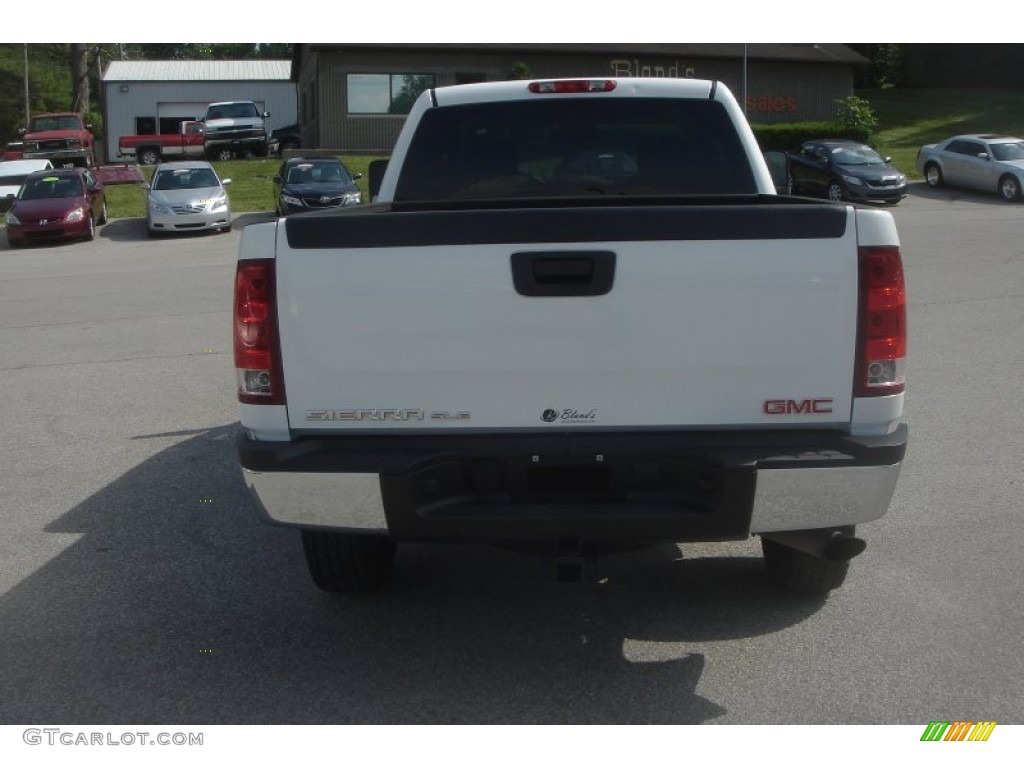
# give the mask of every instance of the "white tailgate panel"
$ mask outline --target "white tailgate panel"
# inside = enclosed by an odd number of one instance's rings
[[[711,241],[459,246],[289,251],[282,226],[279,230],[278,293],[290,429],[440,429],[682,427],[846,423],[850,418],[857,307],[856,228],[851,221],[842,240]],[[509,255],[517,251],[611,250],[617,254],[614,286],[605,297],[525,298],[513,288]],[[424,419],[375,419],[308,420],[307,411],[344,411],[363,409],[422,410]],[[765,400],[802,402],[812,399],[831,400],[832,413],[765,414]],[[460,421],[431,419],[437,413],[470,413]],[[541,415],[553,409],[559,417],[546,423]]]

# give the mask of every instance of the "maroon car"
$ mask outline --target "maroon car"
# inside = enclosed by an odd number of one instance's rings
[[[12,248],[30,242],[65,239],[80,239],[93,240],[98,226],[107,222],[107,210],[103,186],[90,169],[73,168],[41,171],[30,174],[23,183],[14,202],[5,217],[8,242]]]

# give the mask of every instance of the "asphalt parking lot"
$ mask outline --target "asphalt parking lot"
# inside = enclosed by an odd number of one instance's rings
[[[1023,205],[966,192],[934,191],[918,184],[893,212],[902,238],[909,297],[910,349],[908,403],[911,443],[891,512],[860,531],[869,543],[843,588],[825,600],[793,599],[764,585],[757,542],[658,548],[602,560],[599,580],[586,586],[556,584],[542,561],[483,547],[405,547],[393,589],[369,599],[335,599],[315,590],[306,573],[297,533],[258,523],[235,464],[232,441],[237,422],[230,337],[232,277],[241,227],[266,215],[242,215],[230,234],[147,240],[141,220],[113,220],[93,242],[10,250],[0,235],[0,361],[4,385],[0,462],[5,474],[0,549],[0,723],[850,723],[923,724],[942,718],[1024,723],[1021,462],[1024,451],[1024,284]]]

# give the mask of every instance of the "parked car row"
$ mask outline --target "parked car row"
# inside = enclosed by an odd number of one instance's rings
[[[107,222],[106,198],[101,178],[90,168],[54,168],[50,160],[43,158],[0,161],[0,211],[7,210],[5,217],[8,241],[13,248],[32,242],[68,239],[94,239],[97,228]],[[779,192],[822,197],[835,201],[898,203],[907,193],[907,177],[868,145],[846,139],[821,139],[804,142],[798,151],[787,153],[774,172]],[[1024,139],[994,134],[964,134],[921,147],[915,165],[929,187],[958,186],[996,193],[1010,202],[1024,195]],[[231,208],[227,189],[232,179],[220,179],[212,165],[204,159],[159,163],[146,190],[146,231],[151,237],[178,232],[210,230],[225,232],[231,229]],[[279,216],[360,204],[363,196],[355,182],[362,174],[351,174],[339,158],[331,156],[285,158],[273,178],[274,210]],[[147,156],[145,143],[122,142],[122,147],[137,153],[140,164],[157,163],[162,153],[189,156],[189,147],[203,151],[203,132],[187,122],[176,141]],[[295,137],[283,128],[271,148],[280,151]]]
[[[5,216],[8,240],[13,248],[36,241],[70,239],[94,239],[97,228],[107,222],[107,209],[103,183],[94,170],[85,168],[55,169],[45,159],[0,162],[0,201],[9,209]],[[232,179],[221,179],[210,162],[202,159],[161,163],[155,168],[150,182],[142,184],[146,194],[146,230],[150,238],[168,234],[209,230],[226,233],[231,227],[231,206],[227,188]],[[363,198],[355,182],[362,174],[352,174],[336,156],[286,159],[273,178],[274,208],[279,216],[360,204]]]
[[[907,177],[871,148],[851,140],[821,139],[803,143],[799,151],[788,154],[791,194],[818,196],[838,201],[898,203],[907,193]],[[915,164],[916,170],[933,189],[944,186],[962,187],[997,194],[1007,201],[1015,201],[1024,196],[1024,139],[997,134],[962,134],[919,148]]]

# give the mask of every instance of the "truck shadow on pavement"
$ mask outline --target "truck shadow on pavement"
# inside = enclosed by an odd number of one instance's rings
[[[728,710],[696,693],[706,664],[714,662],[714,647],[687,645],[757,636],[783,630],[813,615],[825,601],[796,599],[774,592],[762,582],[760,557],[679,559],[678,547],[665,546],[602,560],[599,581],[585,585],[556,584],[545,561],[482,546],[409,546],[400,548],[397,578],[389,591],[371,597],[339,598],[318,591],[307,576],[298,533],[258,522],[235,462],[233,423],[206,431],[135,436],[155,443],[153,456],[57,519],[45,532],[80,535],[71,545],[0,598],[1,677],[8,693],[0,699],[0,722],[107,724],[212,723],[700,723],[720,717]],[[679,645],[668,657],[658,642]]]

